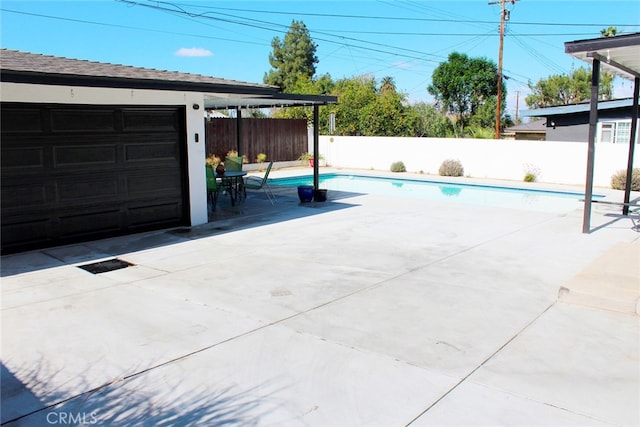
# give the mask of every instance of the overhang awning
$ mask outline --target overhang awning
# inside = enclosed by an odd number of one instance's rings
[[[313,107],[313,152],[315,156],[319,151],[319,107],[323,105],[333,104],[337,103],[337,97],[325,95],[290,94],[272,91],[266,91],[260,94],[252,93],[204,93],[204,109],[236,109],[238,127],[236,133],[237,137],[236,146],[238,152],[242,154],[242,109],[249,108],[297,107]],[[314,162],[313,179],[315,189],[318,190],[319,186],[319,162]]]
[[[640,33],[633,33],[612,37],[603,37],[595,39],[582,40],[565,43],[565,53],[569,54],[578,59],[591,63],[595,59],[599,60],[602,67],[611,72],[623,78],[630,79],[640,77]]]
[[[204,109],[229,109],[252,108],[294,107],[299,106],[308,106],[332,104],[337,102],[337,97],[324,95],[314,95],[292,94],[277,92],[262,94],[220,93],[204,93]]]
[[[638,119],[639,115],[638,102],[640,87],[640,32],[618,36],[576,41],[565,43],[565,53],[592,64],[589,134],[583,224],[582,233],[588,233],[592,230],[590,224],[593,189],[593,180],[595,153],[596,129],[598,110],[598,88],[600,71],[601,67],[621,77],[634,80],[632,115],[627,168],[627,175],[622,213],[626,216],[629,212],[632,170]]]

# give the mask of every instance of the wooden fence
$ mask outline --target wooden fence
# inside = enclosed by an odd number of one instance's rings
[[[267,161],[290,161],[298,159],[301,154],[308,151],[308,140],[307,121],[303,119],[276,119],[242,118],[242,154],[247,156],[248,163],[254,163],[258,154],[263,153],[267,155]],[[236,150],[237,118],[214,118],[205,120],[206,132],[206,155],[209,156],[214,154],[223,159],[227,152],[231,150]]]

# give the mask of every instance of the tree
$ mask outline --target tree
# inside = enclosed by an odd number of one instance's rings
[[[607,28],[601,30],[601,37],[612,37],[616,36],[618,31],[617,27],[613,27],[611,26]]]
[[[407,104],[405,95],[396,91],[394,81],[389,77],[383,78],[379,87],[375,78],[369,75],[347,78],[332,82],[328,74],[316,80],[311,80],[306,77],[298,80],[292,93],[300,93],[327,94],[336,95],[339,99],[339,103],[326,106],[320,108],[320,128],[323,133],[328,131],[329,114],[335,114],[336,120],[335,135],[397,136],[413,136],[415,132],[416,115]],[[311,121],[311,109],[307,107],[283,109],[277,113],[277,117],[304,118]]]
[[[324,95],[331,94],[335,85],[330,75],[326,74],[314,79],[305,75],[298,78],[293,86],[287,90],[288,93],[299,94],[311,94]],[[289,107],[278,109],[273,116],[279,118],[300,119],[306,119],[309,123],[313,123],[313,109],[310,107]],[[321,132],[328,133],[328,117],[327,106],[320,108],[320,115],[319,119]]]
[[[396,92],[396,86],[394,81],[392,77],[388,76],[386,76],[381,80],[380,91],[382,94],[391,92],[394,93]]]
[[[267,84],[278,86],[281,90],[286,91],[295,86],[296,82],[299,78],[306,77],[312,79],[316,71],[315,67],[318,62],[316,55],[316,50],[317,46],[312,40],[308,30],[303,22],[293,20],[289,30],[282,41],[278,36],[273,39],[271,45],[273,49],[269,56],[269,61],[272,69],[265,73],[263,81]]]
[[[339,96],[339,103],[331,108],[336,115],[336,134],[341,135],[367,135],[367,126],[368,118],[364,117],[362,113],[367,106],[375,101],[377,94],[375,79],[370,76],[359,76],[361,77],[348,78],[342,79],[336,82],[335,89],[333,94]]]
[[[573,71],[570,76],[565,74],[559,75],[553,75],[545,79],[539,80],[535,86],[529,83],[529,87],[532,93],[525,97],[525,102],[529,108],[542,108],[551,106],[573,104],[590,99],[591,73],[587,68],[582,67]],[[613,90],[613,75],[604,71],[601,75],[599,90],[599,100],[605,100],[611,99]]]
[[[419,137],[449,137],[454,136],[454,128],[450,119],[445,115],[438,111],[438,109],[433,105],[422,102],[414,104],[411,108],[416,117],[414,128],[414,136]]]
[[[497,66],[490,60],[483,58],[470,58],[464,54],[453,52],[449,56],[447,61],[440,64],[435,70],[432,76],[432,83],[427,89],[435,98],[437,103],[445,113],[454,115],[457,119],[455,124],[461,135],[471,116],[475,114],[479,107],[486,103],[490,98],[497,96],[497,83],[498,77]],[[506,97],[506,88],[503,84],[503,97]]]

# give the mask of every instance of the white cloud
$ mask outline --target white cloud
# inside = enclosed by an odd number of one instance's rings
[[[176,56],[203,57],[204,56],[213,56],[212,52],[206,49],[193,47],[194,48],[182,48],[178,49],[175,53]]]
[[[405,69],[412,68],[412,66],[410,63],[403,61],[398,61],[394,63],[394,65],[395,67]]]

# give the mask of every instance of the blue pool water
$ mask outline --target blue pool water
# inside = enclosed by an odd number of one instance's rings
[[[320,176],[320,188],[330,189],[329,198],[332,190],[357,193],[384,195],[396,197],[407,197],[467,204],[560,213],[569,211],[582,207],[582,202],[578,201],[585,196],[581,193],[551,191],[472,184],[464,184],[406,179],[385,178],[357,175],[325,174]],[[271,184],[288,186],[313,185],[313,176],[303,176],[302,177],[280,178],[270,180]],[[604,196],[594,195],[594,199]]]

